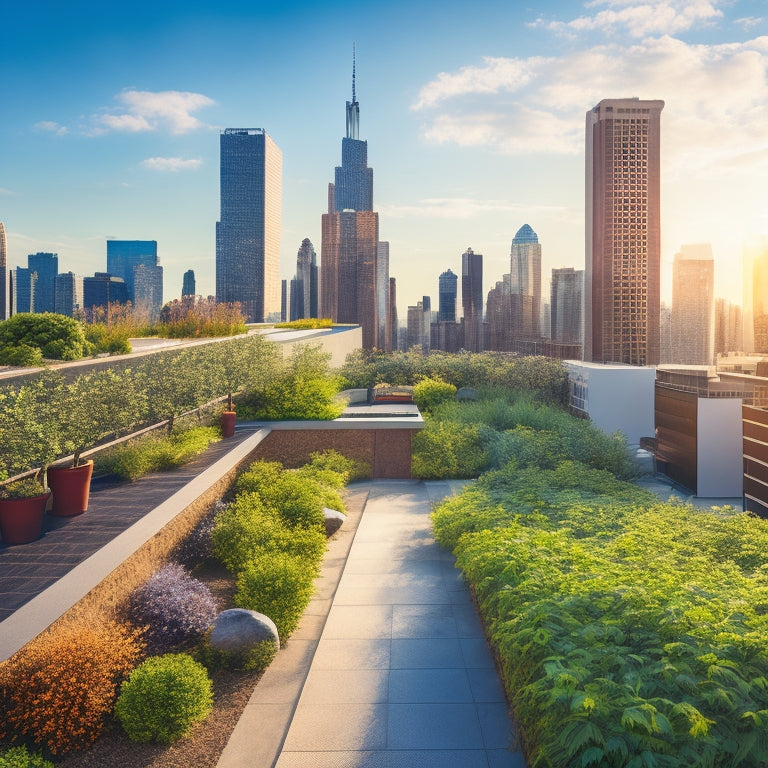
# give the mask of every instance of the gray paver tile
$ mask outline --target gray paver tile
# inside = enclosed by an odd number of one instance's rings
[[[386,704],[359,704],[346,708],[343,713],[322,704],[320,705],[302,705],[297,709],[284,745],[284,750],[291,751],[362,750],[372,750],[386,748],[388,709]]]
[[[371,605],[367,606],[351,605],[335,605],[328,616],[322,636],[329,639],[348,638],[369,638],[386,639],[392,635],[393,609],[391,605]]]
[[[484,638],[461,638],[460,642],[464,658],[467,668],[487,668],[494,669],[494,665],[487,642]]]
[[[477,713],[486,749],[508,749],[513,746],[515,735],[510,719],[506,703],[480,703],[476,705]]]
[[[372,638],[359,638],[345,639],[321,638],[313,662],[312,669],[332,669],[336,670],[345,669],[390,669],[390,663],[391,643],[390,639]]]
[[[389,703],[466,703],[474,700],[465,669],[392,669],[389,678]]]
[[[481,750],[388,750],[371,752],[345,752],[341,751],[325,752],[283,752],[275,768],[488,768],[486,753]],[[518,768],[515,764],[507,768]],[[499,764],[496,768],[502,768],[503,764]]]
[[[449,638],[418,638],[414,639],[406,638],[393,638],[391,642],[392,646],[391,655],[391,669],[446,668],[464,668],[465,664],[459,639]]]
[[[446,703],[442,704],[390,704],[388,716],[387,745],[388,749],[477,749],[484,748],[483,738],[474,705],[463,703]]]
[[[505,703],[505,698],[503,688],[497,672],[495,668],[472,668],[467,670],[467,673],[474,700],[477,702],[484,702]]]
[[[301,695],[301,706],[324,704],[328,705],[370,703],[385,703],[388,699],[388,681],[391,673],[387,670],[314,670],[307,680]]]
[[[501,750],[488,750],[487,755],[489,768],[527,768],[523,754],[520,750],[510,751],[505,749]]]

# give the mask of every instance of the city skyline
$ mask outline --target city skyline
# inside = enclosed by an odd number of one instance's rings
[[[359,132],[369,141],[369,165],[378,170],[375,193],[382,240],[390,241],[390,274],[398,279],[401,306],[413,305],[424,293],[437,297],[439,275],[449,268],[457,273],[466,243],[485,255],[484,293],[506,272],[510,241],[521,222],[529,222],[543,243],[543,276],[547,281],[553,267],[583,268],[583,113],[601,99],[629,96],[665,100],[661,174],[662,298],[670,299],[672,259],[681,242],[709,242],[715,254],[715,295],[739,302],[742,246],[768,233],[760,182],[768,167],[763,127],[768,116],[768,25],[759,2],[644,2],[606,0],[581,6],[549,1],[530,9],[485,1],[470,9],[459,3],[356,5],[354,14],[305,3],[281,7],[258,3],[163,5],[117,3],[97,10],[83,4],[8,9],[0,65],[14,108],[4,117],[0,147],[0,216],[8,233],[8,266],[22,266],[31,252],[58,252],[61,268],[85,275],[104,270],[105,239],[157,239],[172,299],[186,269],[195,269],[199,293],[214,294],[215,223],[218,219],[218,130],[228,125],[256,125],[271,134],[285,155],[280,276],[291,279],[296,251],[305,237],[319,243],[329,169],[338,163],[338,136],[345,132],[339,101],[348,98],[352,43],[357,42],[357,96],[364,108]],[[294,42],[308,35],[316,42],[304,49]]]

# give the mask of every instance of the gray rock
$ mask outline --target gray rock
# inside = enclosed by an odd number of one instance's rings
[[[461,401],[477,401],[479,397],[477,390],[470,388],[466,387],[462,387],[457,391],[455,396],[456,400]]]
[[[346,516],[341,512],[328,508],[324,508],[323,512],[324,512],[326,536],[330,536],[339,529],[346,519]]]
[[[274,640],[280,649],[278,631],[273,621],[265,615],[254,611],[238,608],[222,611],[216,619],[210,637],[210,645],[217,650],[237,654],[246,652],[264,640]]]

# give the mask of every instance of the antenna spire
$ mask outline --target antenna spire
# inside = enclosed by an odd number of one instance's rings
[[[352,84],[352,102],[354,103],[356,100],[356,45],[353,41],[353,61]]]
[[[353,41],[353,58],[352,81],[352,101],[346,101],[346,116],[347,138],[359,140],[359,106],[356,100],[356,45]]]

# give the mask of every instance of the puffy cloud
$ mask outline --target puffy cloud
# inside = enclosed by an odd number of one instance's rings
[[[141,162],[142,166],[151,170],[177,172],[183,170],[194,170],[198,168],[202,165],[202,158],[195,158],[185,159],[177,157],[152,157],[146,159]]]
[[[717,7],[722,2],[706,0],[660,0],[654,3],[642,0],[595,0],[586,4],[587,8],[604,8],[591,15],[584,15],[567,22],[557,21],[548,21],[541,17],[530,26],[540,26],[557,33],[573,36],[579,33],[594,31],[605,33],[621,30],[634,37],[640,38],[655,34],[675,34],[689,29],[701,23],[710,23],[721,18],[723,14]]]
[[[34,126],[37,130],[54,133],[58,135],[64,135],[68,133],[68,129],[64,126],[54,121],[39,121]]]
[[[109,131],[122,131],[133,132],[166,130],[173,134],[183,134],[207,126],[192,114],[201,109],[216,103],[205,95],[191,92],[171,91],[153,92],[148,91],[126,90],[115,97],[125,106],[125,112],[107,112],[94,116],[91,134],[102,134]]]
[[[463,68],[454,74],[442,73],[424,87],[412,107],[428,116],[422,132],[427,141],[482,147],[509,154],[532,153],[577,153],[583,150],[585,112],[603,98],[634,97],[665,100],[662,140],[667,172],[696,172],[712,165],[738,167],[745,156],[765,156],[765,126],[768,122],[768,38],[717,45],[692,45],[668,35],[628,46],[611,43],[573,51],[556,58],[533,57],[526,59],[486,59],[482,65]]]
[[[746,30],[747,30],[762,23],[763,19],[760,17],[743,17],[735,20],[734,19],[734,23],[740,25]]]

